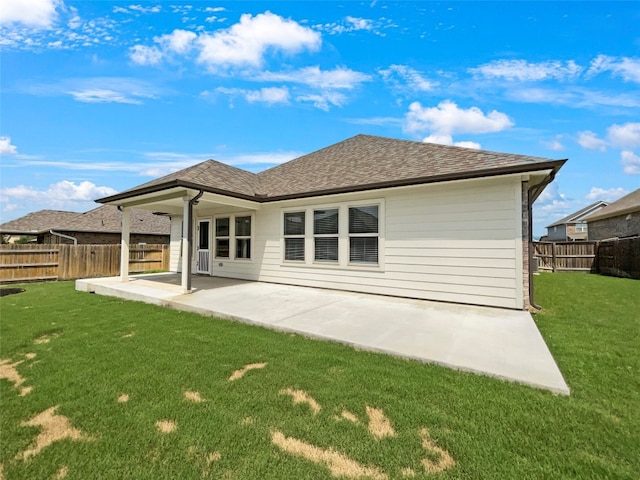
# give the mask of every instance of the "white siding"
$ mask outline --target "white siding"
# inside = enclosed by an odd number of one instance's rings
[[[264,204],[255,214],[254,258],[250,261],[213,259],[213,274],[219,276],[435,300],[523,309],[522,290],[522,261],[520,177],[510,177],[445,183],[383,190],[372,192]],[[309,257],[303,265],[283,261],[282,221],[283,211],[314,206],[363,204],[381,202],[380,237],[380,266],[361,266],[314,264]],[[308,243],[313,240],[307,228]]]
[[[182,216],[171,216],[170,233],[170,249],[169,272],[181,272],[181,248],[182,242],[181,238],[182,234]]]

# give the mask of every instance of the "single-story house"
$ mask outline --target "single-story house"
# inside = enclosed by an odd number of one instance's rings
[[[451,302],[523,309],[533,304],[530,289],[531,205],[566,161],[363,135],[359,135],[256,174],[210,160],[96,201],[124,208],[122,255],[127,255],[130,227],[129,212],[134,208],[163,213],[171,217],[171,271],[180,272],[183,292],[191,292],[191,273],[196,274]],[[127,262],[122,262],[122,281],[128,281]]]
[[[589,240],[593,241],[616,238],[625,238],[629,237],[640,236],[640,189],[638,189],[610,204],[606,207],[590,215],[586,219],[589,230]]]
[[[34,212],[0,225],[0,234],[15,236],[31,236],[37,239],[38,244],[117,244],[121,242],[122,234],[122,212],[114,205],[103,205],[84,213],[53,210],[43,210]],[[170,221],[167,217],[155,215],[147,210],[139,210],[135,209],[130,212],[130,242],[137,244],[141,243],[152,244],[168,244],[170,237]]]
[[[546,241],[586,241],[588,238],[588,226],[585,218],[590,215],[606,207],[609,204],[603,201],[598,201],[579,210],[551,224],[546,227],[547,231]]]

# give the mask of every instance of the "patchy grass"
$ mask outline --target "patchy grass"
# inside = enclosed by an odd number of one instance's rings
[[[537,301],[545,308],[536,319],[573,392],[570,397],[483,377],[251,326],[75,291],[72,282],[25,285],[26,292],[0,298],[0,359],[8,375],[0,380],[1,412],[0,472],[8,479],[67,478],[135,479],[206,478],[216,479],[385,478],[492,479],[523,478],[639,479],[640,475],[640,358],[640,282],[592,275],[547,274],[536,277]],[[32,387],[28,395],[19,396],[23,387]]]

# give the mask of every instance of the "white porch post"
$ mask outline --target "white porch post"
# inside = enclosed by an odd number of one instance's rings
[[[189,253],[191,248],[189,234],[190,230],[189,225],[191,224],[192,220],[190,213],[189,197],[188,196],[183,199],[183,218],[182,241],[182,260],[181,285],[184,293],[189,293],[188,282],[189,284],[189,277],[191,270],[189,263],[190,256]]]
[[[121,282],[129,282],[129,255],[130,233],[130,208],[125,206],[122,210],[122,225],[121,248],[120,271]]]

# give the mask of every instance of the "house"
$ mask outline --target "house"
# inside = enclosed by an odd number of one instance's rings
[[[34,236],[39,244],[117,244],[121,242],[122,232],[122,212],[114,205],[103,205],[90,211],[82,213],[52,210],[43,210],[34,212],[0,225],[0,234],[15,236]],[[132,243],[165,244],[169,243],[170,221],[167,217],[158,216],[146,210],[133,210],[130,214],[131,220],[130,235]]]
[[[586,219],[589,230],[589,240],[599,240],[640,236],[640,188],[612,203],[606,207],[590,215]]]
[[[134,208],[164,213],[171,217],[171,271],[181,272],[181,284],[185,294],[191,291],[191,273],[223,277],[451,302],[523,309],[533,303],[530,295],[531,205],[566,161],[362,135],[356,136],[256,174],[210,160],[97,201],[124,209],[122,255],[127,255],[130,227],[129,212]],[[127,262],[122,262],[121,280],[128,281]]]
[[[588,237],[588,227],[585,218],[590,215],[602,209],[608,205],[605,201],[598,201],[579,210],[569,215],[546,227],[547,231],[546,241],[586,241]]]

